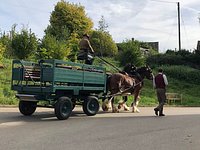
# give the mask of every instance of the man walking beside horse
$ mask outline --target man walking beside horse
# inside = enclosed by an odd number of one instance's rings
[[[156,116],[158,116],[158,112],[159,112],[159,116],[166,116],[163,113],[163,107],[166,101],[166,86],[168,85],[168,81],[166,76],[167,75],[163,74],[163,70],[161,68],[158,70],[158,74],[155,77],[153,81],[154,88],[156,88],[156,92],[159,104],[155,109],[154,107],[154,109]]]

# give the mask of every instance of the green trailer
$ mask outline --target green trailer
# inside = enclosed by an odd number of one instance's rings
[[[106,86],[107,76],[105,67],[99,66],[89,65],[53,59],[47,60],[41,60],[37,62],[32,62],[20,60],[13,60],[12,69],[12,82],[11,89],[17,91],[16,97],[19,99],[19,111],[24,115],[32,115],[35,111],[37,107],[47,107],[54,108],[56,117],[61,120],[67,119],[70,115],[75,105],[82,105],[83,110],[86,115],[90,116],[95,115],[99,110],[99,101],[106,93]]]

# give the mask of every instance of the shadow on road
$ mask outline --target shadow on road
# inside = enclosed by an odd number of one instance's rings
[[[73,111],[71,115],[67,120],[63,120],[63,121],[67,121],[76,119],[83,119],[85,120],[106,118],[109,119],[113,118],[118,119],[120,118],[139,119],[137,118],[142,119],[160,119],[164,120],[165,119],[174,117],[187,116],[189,115],[194,116],[199,116],[200,118],[200,114],[193,114],[173,115],[173,116],[171,115],[163,117],[159,117],[154,115],[153,113],[151,114],[143,115],[142,112],[140,114],[136,113],[125,112],[115,113],[100,111],[99,111],[97,115],[93,116],[87,116],[83,111],[79,111],[75,110],[77,111]],[[51,112],[51,110],[43,111],[37,111],[31,116],[25,116],[23,115],[19,112],[1,112],[0,115],[0,124],[7,122],[20,122],[18,121],[27,122],[42,122],[61,121],[57,119],[54,113],[54,112],[53,108]]]

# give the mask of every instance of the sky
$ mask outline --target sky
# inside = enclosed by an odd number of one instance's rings
[[[117,43],[134,38],[136,40],[147,42],[159,42],[159,52],[164,52],[168,49],[178,49],[178,33],[177,0],[108,0],[67,0],[71,3],[78,3],[85,7],[85,11],[88,17],[90,17],[94,23],[94,29],[98,28],[98,21],[104,16],[105,21],[108,25],[108,31],[112,36],[114,41]],[[59,0],[0,0],[0,29],[1,33],[5,31],[7,33],[9,32],[13,24],[18,24],[16,29],[20,31],[21,28],[26,27],[31,28],[32,32],[34,32],[38,38],[42,38],[44,34],[44,31],[49,24],[50,15]],[[200,5],[199,0],[179,0],[181,17],[181,43],[182,49],[186,49],[192,51],[196,48],[198,39],[200,41],[200,23],[198,18],[200,17]]]

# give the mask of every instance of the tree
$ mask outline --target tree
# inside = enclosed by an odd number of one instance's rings
[[[91,44],[95,51],[95,54],[99,56],[114,56],[116,55],[118,51],[116,43],[113,41],[112,37],[109,33],[100,31],[93,31],[91,35]]]
[[[3,61],[3,56],[5,52],[5,47],[0,41],[0,66]]]
[[[98,29],[97,29],[93,31],[91,36],[91,40],[90,40],[93,47],[95,51],[95,54],[99,56],[114,56],[116,55],[118,51],[117,46],[113,39],[112,40],[112,36],[109,33],[107,29],[108,27],[108,23],[107,25],[103,16],[101,16],[101,20],[100,18]]]
[[[42,44],[42,48],[44,48],[39,51],[46,55],[50,54],[49,57],[55,58],[55,54],[57,55],[56,58],[65,58],[65,56],[69,56],[68,57],[71,61],[75,61],[76,60],[76,56],[78,49],[78,45],[80,38],[85,33],[89,33],[93,27],[93,23],[91,19],[87,16],[85,12],[84,7],[79,4],[70,3],[63,0],[61,0],[61,1],[57,3],[50,17],[50,24],[45,31],[46,36],[44,40],[42,41],[46,43],[47,44]],[[49,44],[53,41],[57,43],[57,47],[56,49],[54,44]],[[58,49],[59,46],[62,49]],[[51,50],[51,54],[49,53]],[[61,51],[64,50],[64,52]]]
[[[77,58],[77,54],[79,49],[79,39],[77,38],[78,36],[78,34],[74,33],[72,34],[71,35],[67,42],[67,46],[69,50],[69,52],[68,59],[69,59],[74,62],[75,62]]]
[[[5,47],[5,51],[3,55],[5,58],[14,58],[14,55],[13,50],[11,45],[13,37],[15,36],[16,32],[15,28],[16,28],[17,25],[15,24],[13,24],[9,33],[10,34],[6,34],[4,30],[4,33],[1,33],[1,36],[0,41]]]
[[[72,4],[63,0],[61,0],[61,1],[57,3],[55,7],[53,12],[51,13],[50,20],[50,24],[45,31],[46,35],[47,33],[53,35],[58,40],[68,40],[71,35],[75,33],[79,35],[80,38],[84,33],[86,33],[90,32],[93,26],[93,23],[89,17],[87,17],[85,12],[84,7],[79,4]]]
[[[119,51],[118,58],[120,62],[121,65],[123,66],[127,64],[128,63],[132,63],[136,65],[136,66],[140,66],[144,64],[145,60],[145,59],[142,55],[141,51],[140,50],[140,43],[137,41],[128,40],[123,42],[119,44],[118,45]]]
[[[20,59],[27,59],[34,55],[37,50],[37,48],[38,44],[37,39],[34,33],[32,33],[30,29],[29,32],[27,29],[23,28],[20,33],[16,33],[13,37],[11,44],[12,49],[15,56]]]
[[[56,39],[57,38],[49,34],[48,34],[46,35],[45,35],[41,42],[39,50],[37,52],[36,58],[43,59],[51,59],[49,58],[56,59],[63,59],[68,55],[69,51],[67,47],[67,45],[65,41],[60,41]]]
[[[101,16],[101,18],[99,22],[98,21],[99,25],[97,30],[100,31],[105,32],[109,32],[107,31],[108,25],[105,20],[104,16]]]

